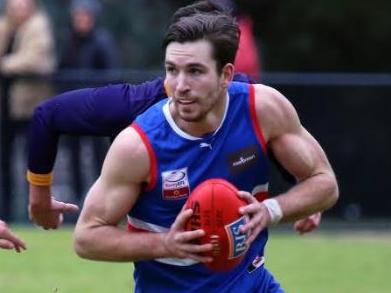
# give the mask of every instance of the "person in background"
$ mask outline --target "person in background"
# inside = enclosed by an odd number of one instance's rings
[[[91,70],[92,73],[97,74],[96,70],[110,70],[118,67],[118,51],[113,38],[109,31],[97,23],[101,12],[101,3],[97,0],[72,0],[70,7],[70,26],[65,39],[65,48],[61,55],[59,66],[59,70]],[[72,166],[72,177],[73,188],[78,200],[81,201],[84,190],[83,189],[81,167],[81,138],[73,137],[66,140],[71,154]],[[92,164],[94,176],[98,176],[109,142],[100,138],[92,138],[90,139],[83,139],[83,142],[89,142],[88,146],[92,149]]]
[[[54,40],[51,24],[48,17],[41,6],[40,8],[35,0],[6,0],[4,13],[0,19],[0,72],[2,76],[19,75],[48,75],[54,72],[56,63]],[[26,121],[31,117],[34,107],[42,100],[53,94],[49,81],[41,80],[17,80],[12,83],[9,90],[10,100],[9,106],[10,114],[10,119],[18,121]]]
[[[259,81],[261,73],[261,60],[259,51],[253,31],[253,22],[251,16],[244,14],[239,14],[237,17],[238,24],[241,31],[241,33],[238,52],[234,63],[236,70],[240,72],[244,72],[250,76],[253,80]]]
[[[56,63],[55,46],[51,23],[43,7],[36,0],[6,0],[0,18],[0,50],[1,112],[1,133],[3,178],[7,178],[2,182],[3,192],[1,201],[2,217],[9,220],[13,193],[16,183],[10,179],[11,165],[16,163],[12,160],[15,150],[15,138],[19,137],[23,140],[27,123],[31,117],[34,107],[40,102],[53,94],[51,83],[47,78],[55,71]]]
[[[86,69],[97,70],[101,69],[106,70],[118,67],[118,50],[111,35],[108,30],[103,27],[98,25],[97,21],[101,10],[101,4],[96,0],[73,0],[70,7],[70,28],[65,41],[65,49],[61,55],[59,69]]]
[[[220,3],[226,7],[231,11],[232,15],[236,17],[237,22],[241,32],[238,51],[234,63],[236,71],[245,73],[251,77],[254,81],[260,81],[261,64],[260,51],[257,45],[255,36],[254,36],[252,16],[245,12],[240,1],[227,0],[223,0],[219,1],[215,0],[215,1]]]

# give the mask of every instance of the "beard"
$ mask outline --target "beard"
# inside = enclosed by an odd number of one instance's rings
[[[214,108],[215,103],[205,103],[205,100],[203,103],[199,100],[195,100],[195,101],[189,104],[183,104],[176,102],[174,104],[175,111],[178,117],[179,118],[184,121],[189,122],[201,122],[205,120],[205,118],[210,111]]]

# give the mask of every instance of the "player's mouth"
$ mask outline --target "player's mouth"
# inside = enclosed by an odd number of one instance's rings
[[[196,101],[195,100],[183,99],[178,99],[177,102],[178,104],[183,105],[190,105],[196,103]]]

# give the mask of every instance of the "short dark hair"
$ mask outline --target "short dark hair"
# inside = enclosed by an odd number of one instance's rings
[[[170,25],[163,40],[162,47],[164,52],[171,42],[177,42],[181,43],[190,42],[201,40],[205,40],[210,42],[213,50],[212,55],[217,63],[217,70],[221,73],[223,67],[228,63],[234,63],[240,36],[240,30],[236,22],[232,16],[228,14],[216,11],[212,13],[197,13],[186,17],[182,17],[177,21]]]
[[[216,0],[212,0],[206,1],[208,0],[204,0],[202,1],[198,1],[192,4],[179,8],[173,15],[171,19],[171,23],[177,22],[181,17],[185,17],[190,16],[197,13],[209,13],[219,11],[219,12],[223,12],[231,14],[232,10],[231,7],[221,1]]]

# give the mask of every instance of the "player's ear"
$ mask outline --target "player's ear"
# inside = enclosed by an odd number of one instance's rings
[[[165,79],[164,82],[164,88],[167,96],[170,97],[172,96],[172,90],[167,81],[167,79]]]
[[[222,69],[221,79],[222,85],[225,88],[227,88],[229,84],[232,80],[234,75],[234,65],[231,63],[227,63]]]

